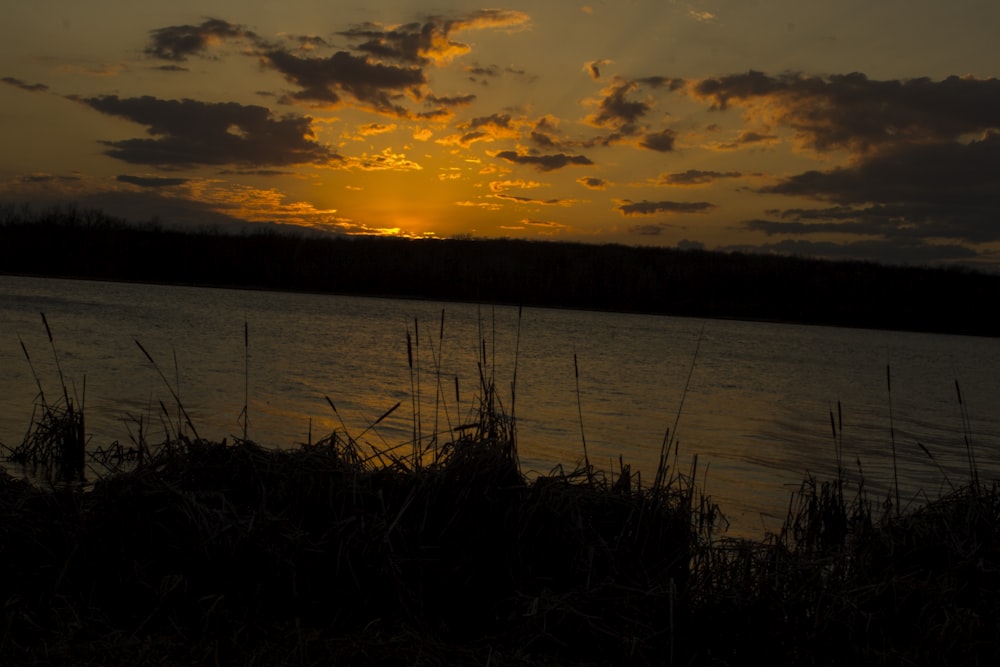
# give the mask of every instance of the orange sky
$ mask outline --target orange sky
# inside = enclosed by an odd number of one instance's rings
[[[528,238],[745,250],[916,263],[964,263],[994,268],[1000,248],[1000,94],[995,39],[1000,30],[998,3],[754,1],[511,2],[492,7],[466,2],[418,3],[376,0],[345,9],[327,1],[250,2],[177,0],[158,4],[111,1],[40,0],[7,4],[0,39],[0,203],[42,206],[71,202],[135,220],[183,225],[294,224],[344,233]]]

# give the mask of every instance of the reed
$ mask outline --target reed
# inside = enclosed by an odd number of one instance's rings
[[[87,439],[85,427],[84,400],[75,401],[70,395],[49,324],[45,314],[41,312],[41,318],[49,343],[60,384],[62,399],[53,403],[46,400],[41,379],[32,362],[26,345],[19,339],[22,350],[38,389],[35,405],[28,430],[20,445],[8,450],[8,459],[49,484],[71,484],[84,482]],[[84,379],[83,389],[85,398],[86,384]]]
[[[792,495],[783,528],[759,541],[726,537],[722,512],[697,482],[707,466],[677,467],[675,439],[666,435],[675,464],[659,469],[650,485],[619,456],[616,472],[598,470],[587,460],[528,479],[518,463],[515,422],[502,399],[482,336],[478,391],[470,419],[442,435],[432,458],[415,457],[412,450],[364,439],[400,407],[399,402],[362,428],[350,428],[327,396],[340,427],[314,442],[283,450],[264,449],[246,438],[215,443],[171,429],[158,445],[147,442],[148,419],[140,418],[132,449],[115,444],[102,451],[118,465],[87,484],[51,490],[0,473],[0,552],[11,576],[0,578],[0,652],[6,664],[426,664],[543,665],[564,664],[998,664],[1000,650],[994,638],[1000,610],[1000,489],[971,474],[968,483],[918,507],[870,501],[859,462],[859,480],[848,483],[843,466],[844,425],[841,406],[829,413],[837,463],[835,480],[807,477]]]

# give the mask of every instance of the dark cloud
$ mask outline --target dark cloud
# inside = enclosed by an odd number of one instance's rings
[[[647,77],[639,77],[633,81],[639,85],[651,88],[666,88],[670,91],[675,91],[683,88],[686,83],[683,79],[660,76],[651,76]]]
[[[902,203],[895,205],[882,205],[851,207],[839,207],[806,211],[795,209],[780,212],[777,219],[755,219],[742,223],[745,228],[767,234],[796,236],[840,234],[898,240],[911,240],[931,238],[957,240],[975,244],[1000,241],[1000,231],[995,210],[979,208],[956,209],[949,205],[927,205]]]
[[[536,130],[529,133],[529,138],[534,145],[540,149],[549,150],[558,150],[562,144],[555,138],[548,134]]]
[[[817,199],[844,203],[905,201],[931,203],[956,203],[1000,205],[1000,182],[996,179],[1000,171],[1000,133],[990,133],[981,139],[964,143],[956,141],[926,145],[910,145],[866,159],[854,165],[826,171],[809,171],[784,180],[775,186],[761,188],[761,192],[808,196]]]
[[[576,182],[589,189],[598,190],[603,190],[607,188],[609,184],[605,179],[594,177],[583,177],[576,180]]]
[[[421,120],[442,121],[447,120],[453,116],[452,112],[446,108],[439,108],[428,111],[418,112],[409,116],[415,119]]]
[[[455,143],[467,148],[473,143],[477,141],[488,140],[492,139],[492,135],[484,131],[474,131],[470,132],[467,132],[459,136],[455,139]]]
[[[702,213],[716,206],[706,202],[698,202],[650,201],[632,202],[627,200],[619,203],[618,211],[624,216],[667,214]]]
[[[558,150],[567,144],[560,138],[557,126],[557,121],[547,115],[538,120],[529,135],[530,140],[539,148],[547,151]]]
[[[152,30],[150,43],[144,51],[149,55],[156,58],[174,61],[186,61],[190,56],[203,54],[213,42],[244,37],[255,39],[256,35],[242,26],[231,24],[221,19],[209,18],[199,25],[189,25],[171,26]]]
[[[566,206],[574,203],[573,200],[560,198],[540,199],[512,195],[501,192],[496,193],[498,194],[493,195],[495,198],[502,199],[524,204],[530,204],[546,206]]]
[[[422,65],[437,61],[447,60],[471,50],[467,44],[452,39],[453,33],[463,30],[497,27],[513,27],[528,23],[528,16],[518,11],[487,9],[474,12],[464,17],[448,19],[440,17],[432,17],[427,20],[390,28],[370,23],[340,33],[350,38],[362,40],[356,49],[380,59]]]
[[[766,119],[794,130],[803,145],[818,151],[845,149],[858,153],[865,153],[905,143],[929,143],[957,140],[964,136],[1000,127],[1000,80],[953,76],[939,81],[923,78],[904,80],[873,80],[860,73],[822,77],[793,73],[771,76],[759,72],[750,72],[692,82],[688,88],[690,95],[707,101],[720,110],[736,105],[746,108],[748,119]]]
[[[476,81],[477,77],[494,78],[498,77],[502,74],[500,68],[494,65],[489,65],[485,66],[481,65],[474,65],[465,67],[465,71],[471,75],[470,79]]]
[[[791,128],[799,145],[820,152],[845,150],[851,153],[850,161],[841,167],[809,171],[785,178],[756,192],[806,198],[832,205],[813,209],[799,208],[768,212],[772,219],[745,222],[744,227],[771,235],[847,234],[868,237],[873,243],[892,242],[904,244],[911,258],[924,256],[916,244],[934,240],[928,253],[936,256],[956,240],[973,244],[1000,241],[1000,123],[1000,80],[953,76],[937,81],[926,78],[878,81],[859,73],[821,77],[792,73],[775,76],[751,72],[692,82],[686,92],[720,110],[735,106],[744,109],[747,126],[736,141],[716,148],[739,148],[749,144],[776,141],[775,128]],[[882,253],[874,244],[864,252]]]
[[[500,151],[496,156],[509,162],[533,166],[541,171],[553,171],[571,165],[585,166],[594,164],[590,159],[582,155],[567,155],[562,153],[547,155],[535,155],[521,154],[515,151]]]
[[[103,142],[107,147],[106,154],[129,163],[152,165],[168,168],[196,165],[216,165],[277,166],[307,163],[327,163],[340,159],[330,149],[317,143],[313,137],[310,117],[290,116],[276,118],[265,107],[228,103],[208,103],[192,100],[163,100],[149,96],[122,99],[114,95],[78,100],[104,114],[116,116],[147,126],[148,139],[131,139]]]
[[[291,96],[296,100],[337,104],[344,93],[365,104],[369,104],[379,111],[401,116],[408,115],[406,109],[397,103],[402,93],[416,89],[426,83],[426,78],[421,68],[413,66],[396,66],[373,62],[364,56],[357,56],[345,51],[340,51],[329,57],[300,57],[281,49],[270,49],[262,56],[266,64],[274,68],[288,80],[301,88]]]
[[[426,97],[426,101],[448,107],[463,107],[472,104],[478,97],[474,94],[450,96],[439,96],[431,94]]]
[[[655,89],[666,87],[673,90],[684,83],[679,80],[662,77],[647,77],[636,79],[624,79],[616,76],[613,83],[602,91],[603,96],[597,103],[597,111],[586,118],[586,122],[591,126],[611,130],[611,134],[591,139],[584,146],[609,146],[624,142],[660,152],[672,151],[677,133],[668,129],[653,132],[641,122],[653,109],[653,98],[646,89]],[[637,135],[642,135],[637,142],[633,139]],[[642,94],[642,99],[636,99]]]
[[[462,135],[449,137],[446,142],[455,143],[467,147],[473,142],[479,140],[491,141],[501,137],[513,138],[519,135],[518,126],[524,123],[516,120],[508,114],[491,114],[493,115],[476,117],[466,122],[457,124],[458,129],[465,131]]]
[[[932,144],[907,145],[870,156],[850,166],[824,171],[809,171],[787,178],[758,192],[798,196],[836,204],[836,207],[814,210],[790,209],[779,216],[786,222],[775,222],[792,233],[823,231],[814,221],[834,222],[845,230],[852,229],[887,237],[916,236],[958,239],[974,242],[1000,240],[1000,169],[1000,133],[989,133],[981,139],[964,143],[955,141]],[[757,229],[774,234],[779,227],[766,227],[757,222]],[[789,222],[809,222],[806,227],[792,227]]]
[[[686,171],[662,175],[659,180],[659,184],[670,186],[684,186],[705,185],[724,178],[734,178],[739,177],[743,174],[734,171],[728,172],[707,171],[691,169]]]
[[[473,128],[487,127],[491,128],[508,129],[513,129],[512,118],[509,114],[493,114],[488,116],[474,118],[468,123],[468,127]]]
[[[738,150],[759,144],[771,144],[779,142],[779,137],[774,134],[749,130],[742,130],[734,140],[727,142],[721,142],[713,145],[713,147],[719,150]]]
[[[4,83],[8,84],[29,92],[47,92],[49,89],[47,85],[39,83],[30,84],[18,78],[6,76],[1,79],[0,80]]]
[[[673,130],[667,129],[660,132],[647,134],[640,140],[639,145],[648,149],[660,152],[668,152],[673,150],[677,134]]]
[[[380,58],[422,65],[428,63],[435,48],[450,48],[461,49],[464,45],[449,41],[443,27],[432,21],[424,23],[412,23],[392,29],[386,29],[376,24],[367,24],[344,31],[340,34],[351,38],[364,40],[357,48],[361,51]],[[443,44],[435,45],[435,38],[442,40]]]
[[[173,187],[187,183],[190,179],[182,178],[160,177],[130,176],[132,175],[119,175],[116,179],[117,181],[150,188]]]
[[[605,59],[598,59],[600,60],[591,61],[584,64],[584,71],[590,75],[592,79],[597,80],[601,78],[601,68],[612,62]]]
[[[345,97],[383,113],[404,117],[441,119],[449,117],[446,108],[420,114],[410,114],[399,100],[406,95],[417,101],[422,98],[427,79],[424,69],[429,65],[447,61],[470,50],[469,46],[451,38],[452,34],[463,30],[519,27],[528,23],[528,16],[520,12],[503,10],[481,10],[455,18],[430,18],[423,22],[388,28],[374,24],[366,24],[350,29],[340,34],[361,42],[350,49],[320,56],[311,53],[330,46],[325,39],[315,36],[286,36],[284,40],[268,42],[243,26],[212,17],[197,25],[176,25],[153,30],[146,53],[151,56],[176,63],[197,55],[204,55],[214,42],[240,39],[249,41],[264,66],[275,70],[298,87],[282,100],[334,105],[341,103]],[[446,107],[467,105],[474,100],[474,95],[433,98],[428,102]]]
[[[619,81],[604,91],[604,97],[599,101],[597,113],[589,117],[589,122],[595,126],[613,128],[624,134],[634,134],[637,130],[637,122],[651,110],[650,102],[629,99],[628,95],[639,89],[639,84],[634,81]]]

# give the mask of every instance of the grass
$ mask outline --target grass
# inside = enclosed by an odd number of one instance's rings
[[[0,652],[4,664],[299,665],[356,664],[455,665],[997,664],[1000,657],[1000,488],[982,483],[974,467],[967,482],[920,507],[901,509],[893,496],[871,499],[862,483],[849,494],[843,481],[807,478],[792,496],[783,530],[759,542],[726,538],[720,509],[696,486],[697,461],[682,470],[674,447],[646,486],[621,458],[616,471],[597,470],[587,461],[528,481],[519,468],[515,425],[496,387],[484,347],[476,406],[471,418],[444,433],[422,434],[408,451],[373,446],[343,426],[320,440],[286,450],[263,449],[246,438],[214,443],[176,430],[154,447],[140,434],[131,444],[91,450],[88,464],[103,473],[87,485],[49,476],[42,485],[0,475],[0,557],[7,574],[1,579]],[[74,442],[80,412],[42,401],[47,408],[24,441]],[[64,446],[35,449],[38,462],[58,470]],[[839,465],[842,435],[830,414]]]

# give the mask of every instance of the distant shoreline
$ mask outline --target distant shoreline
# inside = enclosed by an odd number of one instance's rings
[[[1000,294],[1000,276],[965,269],[885,266],[867,262],[818,260],[794,257],[658,248],[512,240],[436,239],[416,240],[376,237],[308,237],[270,232],[240,236],[212,231],[187,232],[132,225],[98,213],[52,212],[28,218],[9,217],[0,221],[0,273],[11,275],[431,300],[846,327],[997,337],[1000,329],[986,309]]]

